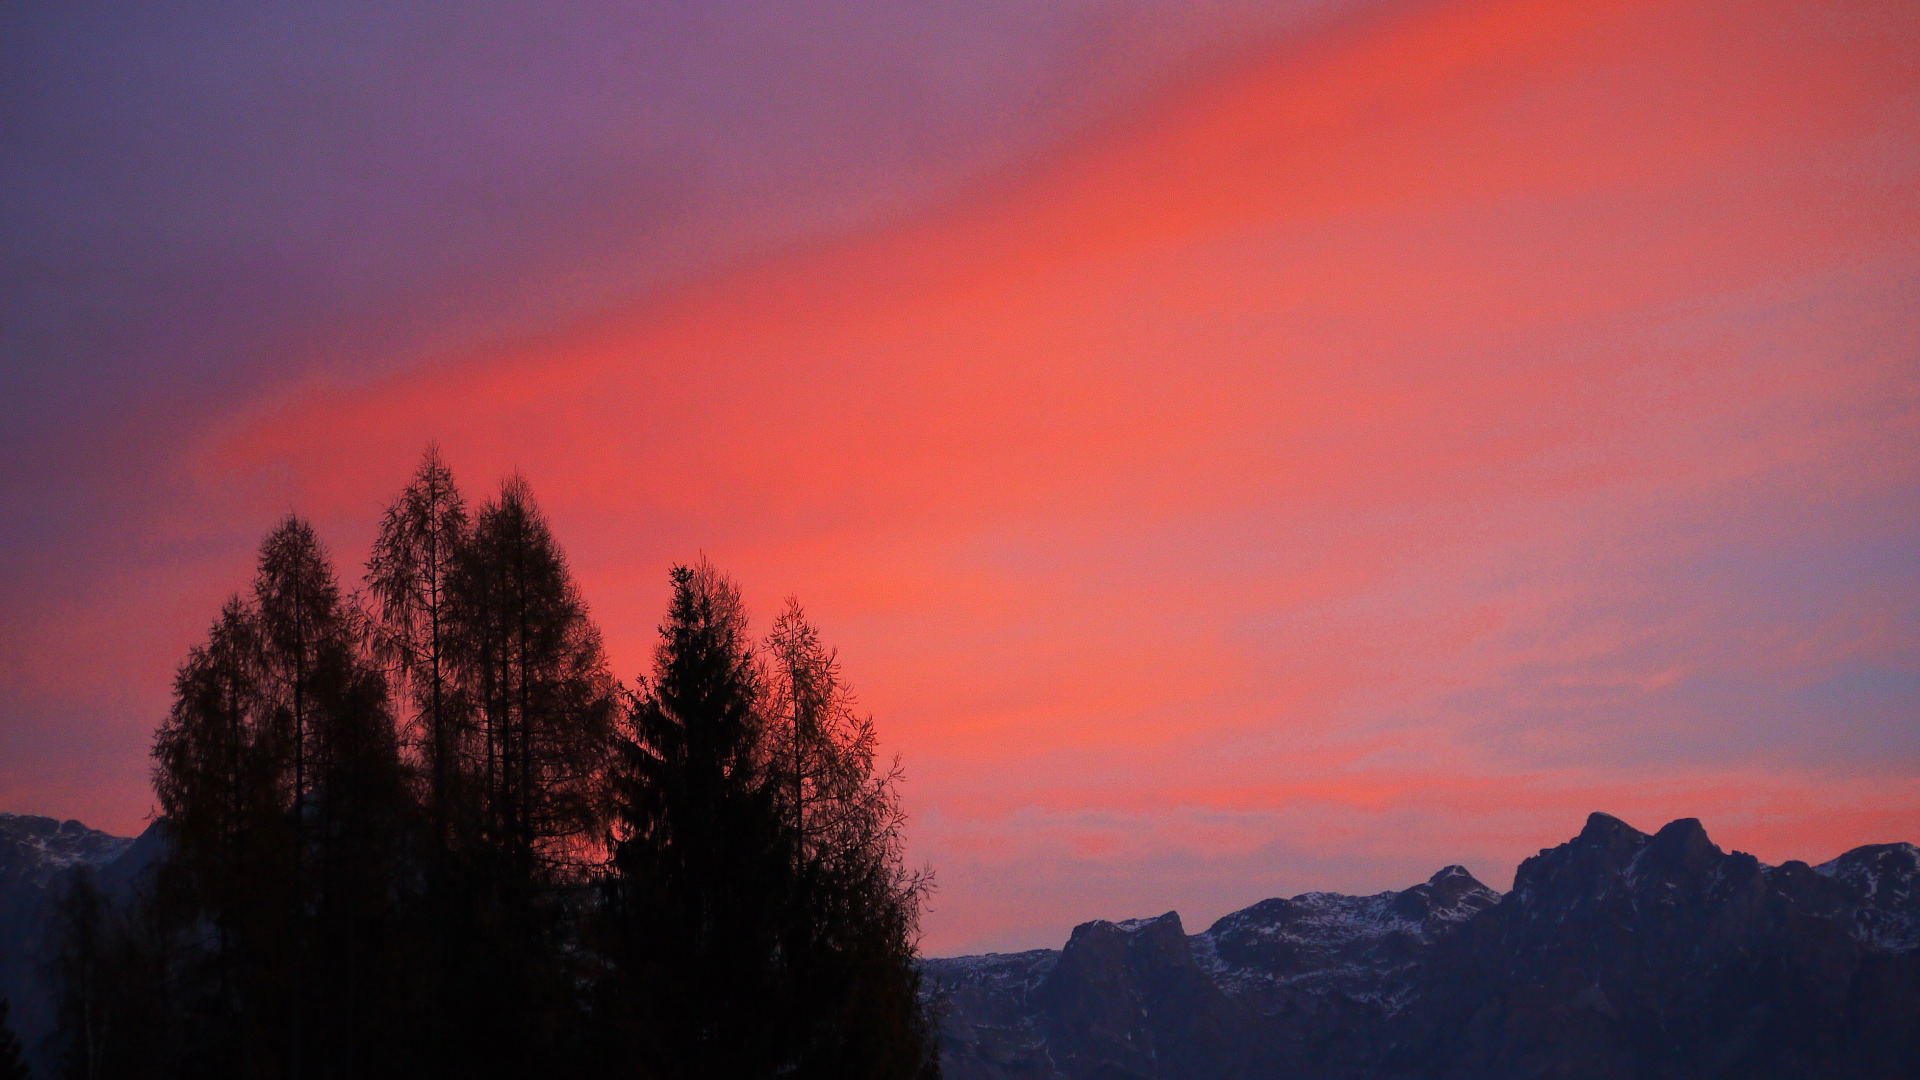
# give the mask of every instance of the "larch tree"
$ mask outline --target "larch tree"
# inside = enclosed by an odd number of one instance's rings
[[[479,714],[483,818],[488,846],[501,853],[524,884],[532,887],[576,876],[594,860],[593,849],[603,830],[605,764],[619,696],[597,627],[592,623],[564,557],[525,480],[515,474],[477,516],[455,581],[468,677]]]
[[[281,747],[285,806],[291,822],[292,895],[295,907],[287,1038],[290,1074],[342,1070],[351,1076],[359,1059],[365,1025],[386,1018],[365,992],[372,982],[362,968],[370,937],[390,932],[397,920],[401,838],[411,826],[385,679],[369,660],[362,619],[343,596],[326,552],[309,522],[290,515],[264,540],[254,587],[267,729]]]
[[[194,647],[176,675],[173,706],[157,732],[153,750],[153,784],[168,836],[168,854],[157,870],[154,915],[184,935],[202,922],[212,929],[212,940],[195,954],[191,981],[199,987],[196,1015],[208,1018],[204,1032],[194,1035],[209,1073],[238,1076],[257,1063],[276,1040],[277,1010],[267,1004],[284,999],[293,974],[291,958],[299,929],[293,877],[295,835],[288,802],[284,738],[263,690],[262,651],[257,613],[238,596],[228,600],[202,644]]]
[[[938,1075],[936,1035],[920,993],[921,981],[916,955],[919,915],[932,884],[930,871],[909,869],[904,862],[905,814],[899,803],[900,760],[876,769],[877,735],[871,718],[858,712],[833,650],[824,646],[797,601],[790,600],[767,637],[768,674],[765,762],[790,874],[788,908],[780,917],[783,998],[794,1019],[783,1075],[799,1077],[900,1078]]]
[[[174,705],[155,736],[153,785],[161,813],[168,823],[172,871],[185,879],[171,884],[197,896],[227,949],[251,949],[258,930],[249,924],[262,913],[261,889],[278,876],[269,868],[290,864],[279,776],[281,756],[272,731],[262,723],[258,619],[238,596],[229,598],[203,644],[194,646],[175,677]]]
[[[455,1006],[463,1059],[489,1075],[518,1075],[551,1062],[582,979],[566,970],[578,957],[558,944],[571,932],[576,896],[599,861],[605,810],[604,781],[619,694],[601,643],[564,558],[524,479],[516,475],[475,516],[452,580],[461,687],[473,710],[472,810],[475,841],[464,857],[465,934],[450,977],[461,996]]]
[[[443,852],[453,846],[451,828],[459,816],[452,808],[462,776],[465,720],[460,687],[451,586],[470,527],[464,501],[436,445],[428,447],[411,481],[387,508],[367,566],[367,578],[379,626],[376,647],[406,690],[412,721],[411,742],[417,747],[425,779],[424,798],[437,842]]]

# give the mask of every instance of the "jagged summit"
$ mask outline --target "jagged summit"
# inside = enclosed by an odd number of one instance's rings
[[[947,1068],[951,1076],[1238,1076],[1248,1063],[1240,1031],[1267,1023],[1282,1031],[1337,1013],[1355,1013],[1355,1022],[1372,1022],[1405,1004],[1420,952],[1500,897],[1456,864],[1407,889],[1357,897],[1321,891],[1270,899],[1224,916],[1202,933],[1187,936],[1177,911],[1150,918],[1088,921],[1076,926],[1062,949],[929,960],[925,967],[930,988],[946,1000]]]
[[[927,986],[948,999],[943,1032],[946,1074],[956,1080],[1117,1077],[1210,1080],[1519,1077],[1526,1076],[1909,1077],[1920,1073],[1920,850],[1907,843],[1864,845],[1816,868],[1794,860],[1772,868],[1745,853],[1718,848],[1697,819],[1683,817],[1647,834],[1608,814],[1593,813],[1576,836],[1523,862],[1504,897],[1453,865],[1406,889],[1364,896],[1317,892],[1260,901],[1181,941],[1179,916],[1082,923],[1061,951],[927,961]]]
[[[1394,912],[1404,919],[1447,923],[1459,922],[1472,917],[1499,900],[1501,894],[1480,882],[1463,867],[1456,864],[1444,867],[1424,883],[1413,886],[1399,893],[1394,900]]]
[[[144,869],[158,859],[165,846],[164,829],[157,821],[138,839],[114,836],[74,820],[60,820],[43,816],[0,813],[0,994],[12,1003],[10,1022],[28,1048],[36,1047],[51,1022],[51,1009],[39,976],[55,899],[78,873],[90,871],[103,891],[117,894],[132,886]]]
[[[1261,983],[1325,991],[1362,982],[1377,985],[1387,997],[1397,996],[1398,980],[1392,976],[1411,966],[1418,951],[1458,924],[1497,902],[1500,895],[1457,865],[1442,869],[1425,882],[1404,890],[1361,896],[1317,892],[1267,900],[1221,918],[1194,942],[1207,967],[1239,992],[1255,992]]]
[[[1857,905],[1851,916],[1855,936],[1877,947],[1894,951],[1913,951],[1920,948],[1920,849],[1910,843],[1863,845],[1813,869],[1814,873],[1835,881],[1847,889]]]
[[[1172,928],[1178,930],[1182,926],[1178,911],[1169,911],[1157,917],[1131,919],[1114,922],[1103,920],[1094,920],[1078,925],[1073,932],[1074,937],[1080,936],[1083,932],[1099,932],[1109,927],[1129,934],[1157,928],[1162,923],[1171,923]]]
[[[63,821],[43,816],[0,813],[0,880],[25,883],[41,889],[59,872],[78,865],[101,868],[115,860],[135,842],[130,838],[119,837],[88,827],[76,819]]]

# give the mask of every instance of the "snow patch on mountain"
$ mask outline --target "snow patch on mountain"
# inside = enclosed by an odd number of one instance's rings
[[[1857,940],[1888,952],[1905,953],[1920,948],[1920,850],[1912,842],[1861,846],[1813,869],[1816,873],[1839,882],[1853,892],[1860,906],[1853,913],[1851,929]]]
[[[0,813],[0,876],[42,889],[60,872],[82,864],[99,870],[118,858],[135,843],[132,838],[117,837],[88,827],[76,820],[59,821],[48,817]]]

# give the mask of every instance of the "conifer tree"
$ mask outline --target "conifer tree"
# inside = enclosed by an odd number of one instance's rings
[[[673,596],[656,651],[652,673],[633,698],[622,745],[616,802],[616,843],[608,900],[608,940],[614,971],[608,1008],[633,1029],[626,1047],[662,1077],[771,1076],[779,1062],[784,1022],[777,1002],[777,925],[770,917],[787,893],[774,801],[765,779],[760,704],[764,684],[736,586],[705,562],[672,569]]]
[[[254,590],[258,615],[265,689],[272,695],[280,736],[291,765],[288,794],[297,830],[304,830],[309,816],[304,804],[311,783],[316,744],[315,722],[323,685],[331,689],[344,653],[347,627],[339,587],[320,541],[309,523],[291,514],[264,540]]]
[[[375,1053],[392,1053],[398,1009],[409,1004],[391,995],[405,973],[404,912],[413,899],[407,851],[418,829],[400,767],[394,723],[384,678],[355,652],[332,658],[321,688],[326,707],[317,712],[314,801],[321,835],[316,847],[318,885],[313,936],[316,948],[315,987],[321,1001],[315,1012],[326,1038],[312,1056],[329,1074],[352,1078],[368,1066],[381,1064]]]
[[[426,886],[414,928],[421,960],[407,976],[424,1014],[416,1040],[422,1053],[444,1063],[459,1059],[465,990],[477,965],[468,958],[475,935],[471,896],[473,882],[458,858],[471,854],[479,835],[469,749],[468,670],[454,588],[471,527],[464,500],[437,447],[430,444],[409,483],[387,508],[367,563],[366,578],[373,603],[375,653],[394,675],[395,704],[411,721],[405,730],[417,764],[417,793],[431,841],[423,856]]]
[[[735,585],[704,562],[673,570],[673,597],[650,677],[632,699],[615,792],[616,842],[606,896],[606,946],[612,975],[603,1008],[634,1031],[635,1063],[666,1076],[917,1078],[937,1076],[938,1063],[913,951],[928,875],[903,870],[898,766],[875,772],[875,732],[841,681],[836,660],[795,603],[777,621],[761,662]]]
[[[277,1045],[282,1011],[267,1005],[286,998],[292,952],[299,931],[293,885],[294,833],[286,799],[285,748],[262,685],[262,646],[256,612],[236,596],[226,603],[203,644],[194,647],[176,675],[174,705],[155,737],[153,783],[168,835],[168,855],[159,868],[152,916],[184,933],[204,923],[213,934],[194,954],[192,981],[200,1000],[193,1013],[208,1022],[194,1036],[212,1073],[239,1076]]]
[[[343,593],[313,527],[290,514],[264,539],[252,593],[230,599],[177,672],[173,706],[155,736],[153,777],[169,848],[149,886],[116,907],[83,874],[62,903],[54,965],[65,1072],[84,1077],[515,1077],[578,1071],[577,1051],[622,1074],[662,1077],[930,1077],[938,1072],[912,951],[928,877],[903,869],[898,765],[876,769],[876,735],[843,683],[836,659],[794,604],[757,645],[735,585],[705,562],[672,570],[673,593],[649,676],[623,697],[558,543],[520,476],[469,519],[439,455],[432,450],[388,512],[367,567],[374,613]]]
[[[313,846],[330,847],[330,830],[309,798],[321,733],[318,721],[327,691],[335,690],[344,660],[346,626],[338,585],[321,543],[310,524],[291,513],[263,542],[254,590],[261,645],[263,688],[270,704],[271,732],[283,753],[285,798],[291,829],[291,892],[295,909],[291,945],[285,957],[290,966],[287,1045],[289,1073],[296,1078],[309,1068],[311,1034],[308,1008],[313,992],[312,892],[317,888],[324,898],[329,882],[316,881],[316,874],[331,864],[326,852],[316,861]]]
[[[382,995],[393,990],[402,911],[409,901],[404,848],[416,825],[398,757],[398,742],[386,679],[371,662],[363,617],[342,594],[326,552],[309,523],[291,515],[264,542],[255,589],[265,686],[274,729],[292,753],[287,805],[293,828],[292,888],[295,904],[288,1040],[292,1073],[356,1074],[368,1057],[365,1048],[387,1042],[399,1015]]]
[[[916,953],[919,912],[932,883],[930,872],[908,870],[903,863],[905,815],[898,802],[899,760],[876,772],[877,736],[871,718],[858,713],[833,651],[824,646],[796,600],[791,599],[767,638],[769,669],[766,761],[791,876],[788,910],[781,915],[782,995],[794,1019],[783,1075],[802,1077],[924,1077],[938,1073],[932,1022],[922,1001]]]
[[[266,868],[284,862],[288,849],[281,836],[285,824],[280,798],[279,749],[261,719],[260,652],[257,620],[238,596],[227,601],[203,645],[194,646],[176,676],[174,705],[155,737],[153,781],[161,812],[169,824],[173,870],[190,876],[178,885],[196,892],[222,939],[230,945],[249,934],[239,923],[259,908],[258,888],[273,876]]]
[[[606,763],[619,695],[600,640],[556,542],[524,479],[514,475],[475,517],[452,580],[461,686],[473,709],[471,780],[474,842],[465,856],[466,936],[449,977],[464,995],[456,1006],[470,1064],[493,1075],[523,1074],[556,1051],[581,978],[565,970],[576,959],[561,944],[571,928],[573,893],[585,885],[604,831]]]
[[[452,584],[466,542],[469,523],[463,499],[436,446],[429,445],[410,483],[387,509],[366,570],[380,625],[379,652],[394,668],[406,690],[414,725],[412,741],[420,751],[425,779],[424,796],[436,840],[443,852],[452,845],[451,828],[459,815],[451,808],[462,777],[464,715],[461,706]]]
[[[615,716],[618,690],[608,667],[598,629],[592,623],[563,556],[524,478],[515,474],[477,516],[455,580],[469,690],[479,708],[482,826],[487,844],[503,856],[520,882],[530,888],[578,875],[590,862],[602,829],[604,767]]]
[[[198,1028],[200,1071],[210,1075],[354,1075],[364,1047],[381,1041],[401,1014],[380,996],[395,985],[378,970],[396,962],[408,881],[403,853],[414,819],[403,781],[386,681],[370,663],[361,621],[342,595],[324,549],[308,522],[289,516],[264,540],[251,603],[229,600],[203,645],[193,650],[177,676],[174,708],[156,736],[154,781],[171,842],[152,900],[155,916],[190,948],[193,972],[185,987]]]

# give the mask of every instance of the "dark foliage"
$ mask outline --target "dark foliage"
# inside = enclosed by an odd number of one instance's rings
[[[926,877],[901,871],[895,769],[874,775],[872,724],[853,715],[832,660],[794,609],[777,627],[766,672],[733,586],[707,566],[679,569],[654,676],[629,695],[612,679],[597,630],[549,527],[520,476],[471,516],[438,452],[433,450],[387,512],[367,566],[367,598],[345,593],[312,526],[290,515],[263,541],[254,588],[229,600],[177,672],[173,707],[154,737],[154,785],[168,835],[167,854],[131,898],[115,904],[82,873],[60,899],[48,968],[59,1012],[50,1058],[71,1077],[516,1077],[549,1075],[925,1077],[934,1069],[912,948]]]
[[[673,570],[673,597],[650,677],[634,697],[616,781],[616,846],[602,919],[614,974],[603,1002],[617,1032],[641,1034],[615,1057],[667,1077],[714,1075],[855,1077],[934,1076],[938,1067],[913,955],[918,913],[929,879],[901,869],[901,816],[894,791],[899,769],[873,774],[873,725],[853,712],[835,663],[795,604],[777,622],[761,667],[736,588],[706,563]]]
[[[902,773],[898,760],[875,772],[876,733],[870,718],[858,714],[833,652],[824,647],[796,601],[791,600],[767,639],[770,673],[765,712],[764,755],[792,891],[779,919],[781,976],[798,1037],[786,1063],[792,1076],[877,1077],[932,1074],[936,1063],[935,1037],[920,1001],[920,972],[914,957],[919,912],[932,883],[929,871],[908,871],[903,864],[905,818],[895,790]]]
[[[774,1075],[792,1018],[781,1014],[777,981],[778,905],[788,887],[773,796],[759,751],[762,683],[737,590],[705,563],[673,569],[673,597],[656,654],[653,677],[643,682],[632,704],[616,782],[617,840],[606,901],[608,954],[615,959],[608,1004],[616,1032],[635,1031],[642,1037],[630,1047],[608,1040],[618,1063],[670,1077]]]
[[[432,922],[444,937],[441,1022],[446,1053],[478,1075],[520,1076],[567,1055],[577,1041],[580,988],[590,975],[573,943],[582,897],[603,854],[604,783],[618,690],[606,664],[600,637],[526,482],[515,475],[479,513],[447,566],[446,671],[450,669],[457,711],[445,726],[459,735],[448,782],[451,847],[445,888],[436,891]]]

